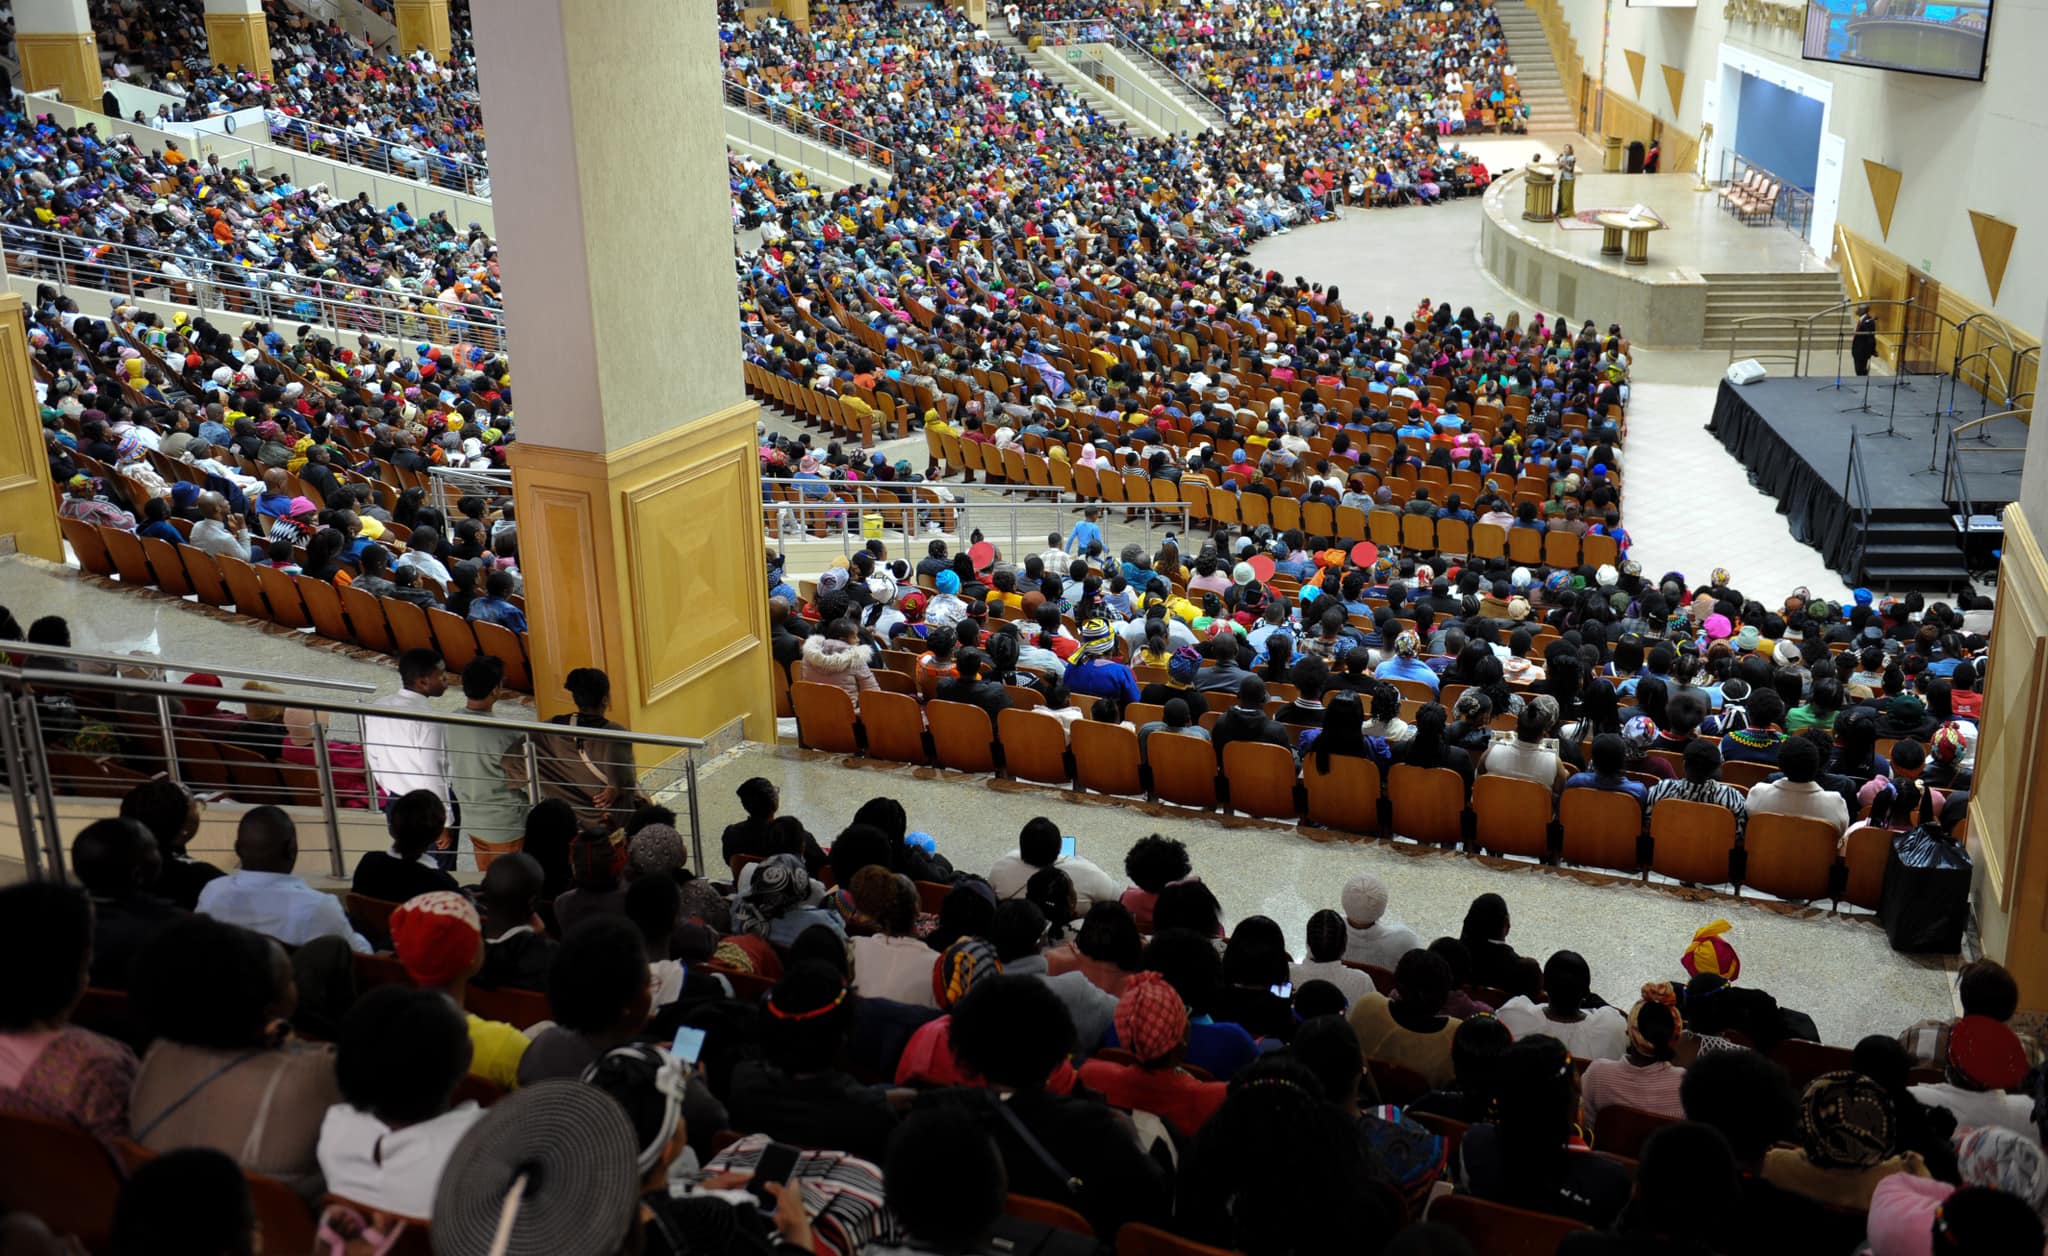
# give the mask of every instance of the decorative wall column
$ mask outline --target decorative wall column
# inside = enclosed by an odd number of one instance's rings
[[[423,47],[434,56],[437,62],[445,62],[451,57],[452,45],[448,0],[395,0],[394,16],[397,29],[397,47],[400,55],[408,55]]]
[[[206,28],[211,61],[215,66],[230,69],[248,69],[267,81],[273,77],[273,65],[266,23],[261,0],[204,0]]]
[[[0,543],[11,544],[15,551],[61,563],[64,554],[36,399],[26,333],[24,298],[4,288],[4,267],[0,267]]]
[[[756,405],[745,396],[741,369],[714,8],[665,0],[495,0],[474,10],[485,111],[491,119],[494,199],[515,382],[517,440],[511,453],[537,697],[545,716],[568,708],[561,682],[575,666],[602,666],[611,676],[614,718],[637,730],[700,736],[742,717],[748,737],[773,740]]]
[[[2008,507],[1983,710],[1969,808],[1970,849],[1975,861],[1975,896],[1983,953],[2009,967],[2019,984],[2022,1009],[2048,1013],[2048,731],[2048,580],[2048,428],[2048,402],[2037,400],[2030,429],[2019,501]]]
[[[21,67],[21,90],[31,93],[57,87],[64,103],[95,110],[101,109],[103,86],[97,43],[93,33],[86,0],[15,0],[16,43]]]

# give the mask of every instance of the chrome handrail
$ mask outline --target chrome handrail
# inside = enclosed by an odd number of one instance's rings
[[[806,111],[778,101],[728,75],[724,80],[725,102],[803,137],[813,139],[840,149],[858,159],[883,169],[894,169],[894,149],[874,137],[825,120]]]
[[[126,667],[130,666],[191,673],[208,673],[224,677],[261,680],[282,685],[294,685],[368,694],[374,694],[378,687],[368,683],[309,677],[279,672],[274,669],[248,669],[209,663],[204,664],[180,662],[149,654],[120,654],[9,641],[0,644],[0,654],[59,658],[72,661]]]
[[[1117,502],[1094,499],[1034,502],[971,500],[940,501],[924,499],[890,503],[866,503],[882,518],[885,532],[892,513],[901,526],[894,529],[909,540],[916,525],[934,523],[941,516],[951,516],[954,526],[941,530],[963,537],[980,530],[991,540],[1007,534],[1010,549],[1019,555],[1034,549],[1053,528],[1024,531],[1021,526],[1029,517],[1043,519],[1065,532],[1064,518],[1086,509],[1117,513],[1144,523],[1149,539],[1155,513],[1178,514],[1178,529],[1185,532],[1191,517],[1188,502]],[[765,531],[777,543],[830,542],[836,533],[845,555],[850,557],[861,537],[860,518],[864,503],[770,501],[762,504]],[[810,522],[821,522],[828,531],[823,537],[807,530]],[[798,532],[781,533],[784,521],[797,525]]]
[[[1033,32],[1050,32],[1064,37],[1074,30],[1091,32],[1087,39],[1057,38],[1042,41],[1058,44],[1081,42],[1104,42],[1144,59],[1138,64],[1142,70],[1150,67],[1191,94],[1200,105],[1214,111],[1226,130],[1230,125],[1228,113],[1206,92],[1169,66],[1139,40],[1103,18],[1073,19],[1050,22],[1032,21],[1027,28]],[[1093,32],[1106,33],[1106,39]]]
[[[1844,574],[1852,581],[1860,583],[1864,578],[1863,563],[1867,552],[1870,515],[1867,472],[1863,465],[1860,443],[1861,432],[1852,428],[1848,456],[1848,466],[1845,472],[1844,495],[1858,514],[1858,531],[1853,552],[1854,560],[1846,565],[1847,570]]]
[[[7,784],[23,822],[23,847],[34,875],[40,875],[33,843],[31,812],[40,809],[47,844],[43,855],[53,876],[63,876],[64,851],[57,813],[56,792],[37,693],[91,692],[156,700],[167,759],[174,770],[179,758],[166,704],[196,696],[193,686],[132,678],[0,665],[0,715],[6,718]],[[708,747],[703,739],[460,712],[404,708],[295,693],[284,703],[292,708],[362,720],[389,720],[481,728],[524,736],[529,801],[537,796],[539,754],[532,737],[569,735],[581,740],[666,748],[681,756],[690,836],[697,867],[704,867],[697,755]],[[340,813],[331,783],[334,770],[321,720],[314,720],[313,748],[322,784],[322,803],[332,875],[343,874]],[[373,800],[377,788],[367,762],[361,770],[364,788]],[[32,807],[21,801],[33,792]]]
[[[265,119],[269,137],[274,142],[312,155],[333,158],[351,165],[368,165],[361,158],[365,149],[383,160],[383,173],[412,177],[394,150],[413,147],[375,135],[367,136],[280,111],[265,109]],[[487,198],[489,190],[478,192],[479,184],[488,189],[490,173],[485,161],[426,149],[414,149],[429,162],[426,183]],[[294,142],[294,138],[308,133],[322,137],[330,147],[319,150],[304,142]],[[443,177],[446,172],[442,162],[456,167],[462,177],[453,183]]]
[[[423,309],[390,304],[375,298],[387,290],[247,269],[221,260],[125,245],[121,242],[0,224],[0,241],[9,256],[10,270],[21,276],[53,281],[58,288],[72,287],[201,308],[235,316],[315,322],[341,330],[415,339],[423,336],[442,344],[464,338],[492,352],[507,347],[501,311],[493,307],[443,301],[423,293],[415,298]],[[141,260],[169,261],[185,273],[175,276],[91,257],[91,251],[104,248]],[[275,292],[252,282],[284,279],[315,290]]]

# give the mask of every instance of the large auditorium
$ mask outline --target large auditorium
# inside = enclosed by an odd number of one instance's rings
[[[2048,455],[2030,441],[2048,291],[2048,123],[2027,83],[2048,36],[2039,0],[10,0],[0,26],[0,1256],[2044,1256],[2048,1243]]]

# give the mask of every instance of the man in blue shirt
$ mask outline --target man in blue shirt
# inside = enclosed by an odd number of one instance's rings
[[[484,595],[474,598],[470,604],[469,617],[473,622],[493,623],[518,633],[527,631],[527,621],[523,611],[510,601],[514,583],[512,573],[504,569],[493,569],[486,578]]]

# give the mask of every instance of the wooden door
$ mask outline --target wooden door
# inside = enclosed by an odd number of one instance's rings
[[[1910,304],[1904,307],[1900,346],[1896,361],[1901,374],[1934,374],[1942,372],[1937,360],[1939,356],[1940,328],[1938,313],[1941,286],[1934,278],[1908,266],[1905,297]]]

